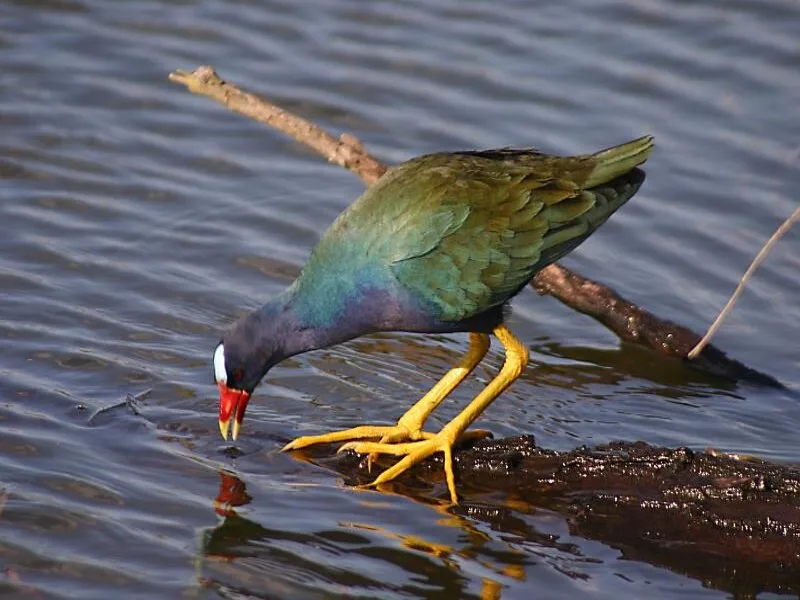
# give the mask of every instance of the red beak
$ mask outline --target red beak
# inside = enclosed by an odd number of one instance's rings
[[[232,439],[237,440],[240,427],[243,420],[247,404],[249,400],[250,394],[246,391],[231,389],[227,387],[224,383],[218,383],[220,394],[219,417],[219,426],[222,437],[227,440],[231,418],[233,417]]]

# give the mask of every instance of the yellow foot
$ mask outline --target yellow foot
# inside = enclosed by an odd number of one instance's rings
[[[458,500],[456,492],[453,466],[452,449],[458,439],[476,437],[480,438],[486,436],[486,431],[467,432],[460,437],[457,429],[445,426],[440,432],[422,441],[389,444],[377,442],[351,442],[343,445],[338,451],[352,450],[360,454],[388,454],[396,456],[404,456],[404,458],[381,474],[369,486],[375,486],[392,480],[416,464],[435,453],[440,451],[444,453],[446,479],[452,502],[456,504]]]
[[[437,434],[432,433],[419,430],[419,429],[411,431],[403,426],[397,426],[394,431],[384,435],[379,442],[381,444],[396,444],[401,442],[425,440],[434,438]],[[458,443],[480,440],[492,436],[491,431],[475,429],[462,433],[458,438]],[[367,458],[367,466],[368,472],[371,472],[373,463],[378,459],[380,452],[371,452]],[[341,447],[338,451],[342,451]]]

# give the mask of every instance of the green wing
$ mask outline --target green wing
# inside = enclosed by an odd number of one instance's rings
[[[620,177],[645,161],[652,148],[652,138],[646,137],[595,154],[573,157],[553,157],[530,151],[502,150],[498,151],[429,155],[402,164],[375,186],[380,202],[367,202],[360,208],[378,210],[385,225],[378,228],[383,237],[370,246],[387,259],[397,280],[438,309],[439,319],[457,322],[504,303],[524,286],[538,270],[560,258],[580,243],[637,190],[642,180]]]

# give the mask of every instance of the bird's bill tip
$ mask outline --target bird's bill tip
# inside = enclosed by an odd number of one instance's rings
[[[222,437],[227,441],[230,429],[232,440],[236,440],[238,436],[250,395],[248,392],[229,388],[223,383],[218,384],[220,393],[219,416],[219,426]]]
[[[230,419],[227,420],[219,419],[218,423],[221,435],[227,442],[230,423]]]

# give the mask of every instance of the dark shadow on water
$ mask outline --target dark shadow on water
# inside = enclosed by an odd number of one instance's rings
[[[633,344],[622,342],[617,348],[609,349],[581,346],[568,346],[553,342],[547,342],[536,348],[538,352],[600,367],[605,371],[646,380],[664,388],[695,389],[700,390],[705,389],[713,393],[728,393],[736,397],[735,391],[738,386],[736,382],[690,368],[683,362],[670,357],[661,356],[649,349]]]

